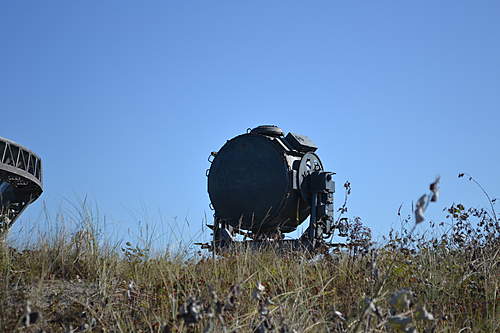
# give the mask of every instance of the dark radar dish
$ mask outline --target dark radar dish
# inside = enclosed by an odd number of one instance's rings
[[[256,247],[271,244],[289,248],[302,248],[313,250],[326,244],[324,239],[330,237],[334,231],[333,210],[333,196],[335,185],[332,172],[325,171],[322,163],[316,152],[318,148],[308,137],[293,133],[286,134],[279,128],[272,125],[263,125],[252,129],[227,141],[219,151],[211,153],[211,166],[208,172],[208,192],[214,211],[214,225],[209,226],[213,231],[213,241],[203,246],[216,251],[240,244]],[[303,235],[298,239],[285,239],[284,234],[295,230],[309,217],[309,225]],[[237,240],[237,235],[244,235],[244,240]]]
[[[42,170],[41,159],[35,154],[26,148],[14,142],[0,137],[0,236],[5,234],[28,205],[35,201],[42,194]]]

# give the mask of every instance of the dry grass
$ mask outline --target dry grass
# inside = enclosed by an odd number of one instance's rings
[[[327,255],[310,258],[300,254],[278,255],[272,251],[235,253],[223,258],[191,258],[167,254],[145,259],[140,253],[126,257],[115,250],[103,247],[79,250],[66,238],[62,237],[20,253],[5,247],[1,250],[0,304],[2,309],[0,316],[0,330],[6,332],[18,329],[25,331],[67,332],[71,329],[115,332],[222,331],[252,331],[260,327],[261,331],[333,332],[354,330],[385,331],[396,310],[411,320],[411,328],[456,332],[467,327],[472,331],[495,332],[500,326],[498,239],[472,249],[453,249],[443,244],[422,248],[414,253],[389,246],[354,256],[347,253]],[[393,310],[388,302],[393,292],[410,289],[408,304]],[[25,315],[28,302],[31,306],[30,313],[39,313],[41,318],[25,329],[20,318]],[[417,320],[417,309],[423,305],[432,314],[435,320]]]
[[[259,252],[242,251],[222,257],[203,256],[169,253],[150,255],[148,249],[128,243],[121,246],[111,246],[98,238],[90,220],[77,235],[60,231],[39,240],[21,253],[3,244],[0,252],[0,332],[81,332],[85,331],[108,332],[340,332],[348,331],[388,332],[498,332],[500,328],[500,246],[498,222],[485,211],[466,208],[459,204],[449,208],[448,220],[451,228],[447,233],[428,239],[414,235],[413,231],[389,234],[383,246],[320,255],[312,257],[300,253],[278,254],[270,249]]]

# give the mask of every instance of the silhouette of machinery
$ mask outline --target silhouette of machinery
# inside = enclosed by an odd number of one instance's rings
[[[314,250],[326,244],[325,239],[332,235],[335,228],[333,217],[333,195],[335,190],[334,173],[325,171],[322,162],[316,153],[317,147],[308,137],[293,133],[285,134],[280,128],[272,125],[263,125],[252,129],[227,141],[218,152],[212,152],[209,158],[212,166],[207,170],[208,182],[208,191],[214,213],[214,224],[209,226],[213,231],[213,242],[202,244],[204,248],[216,251],[226,249],[239,244],[256,247],[274,244],[284,248]],[[284,234],[293,231],[310,216],[309,225],[299,239],[285,239]],[[243,240],[238,240],[237,235],[244,235]]]
[[[41,159],[35,154],[26,148],[14,142],[0,137],[0,235],[5,234],[24,210],[42,194],[42,170]]]

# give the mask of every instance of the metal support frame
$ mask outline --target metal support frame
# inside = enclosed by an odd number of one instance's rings
[[[332,172],[315,171],[304,177],[305,187],[309,190],[305,193],[310,199],[311,214],[308,227],[299,239],[283,239],[282,234],[250,234],[226,224],[215,217],[214,220],[214,225],[207,225],[213,232],[213,241],[210,243],[197,243],[204,248],[219,254],[237,248],[242,248],[259,249],[267,247],[271,247],[283,250],[295,250],[315,252],[319,249],[328,246],[336,246],[336,244],[327,243],[325,239],[332,235],[334,229],[333,208],[333,194],[335,190],[335,185]],[[235,234],[241,234],[251,238],[247,240],[238,241]]]
[[[35,154],[26,148],[16,143],[0,137],[0,185],[4,185],[0,193],[0,235],[4,235],[26,208],[30,204],[40,196],[43,190],[42,177],[42,166],[41,159]],[[5,190],[10,194],[2,193]]]

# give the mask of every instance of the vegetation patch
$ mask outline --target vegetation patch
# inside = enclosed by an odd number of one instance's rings
[[[270,249],[263,251],[239,251],[220,256],[171,253],[152,254],[149,249],[131,243],[115,246],[99,241],[92,224],[87,221],[79,234],[57,234],[38,241],[27,249],[16,250],[3,243],[0,251],[0,328],[2,332],[304,332],[494,332],[500,330],[500,227],[493,210],[468,208],[461,204],[455,204],[445,210],[446,217],[442,223],[424,222],[419,219],[432,198],[432,193],[417,205],[415,213],[403,218],[403,231],[389,233],[383,244],[375,246],[366,239],[369,234],[358,219],[348,219],[345,232],[353,240],[364,240],[350,248],[313,255],[302,253],[279,253]],[[427,225],[425,236],[415,231],[415,221]]]

